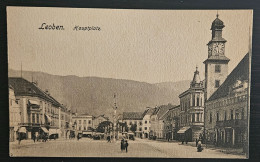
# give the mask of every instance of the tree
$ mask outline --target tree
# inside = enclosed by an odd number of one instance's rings
[[[136,124],[132,124],[130,128],[131,131],[135,133],[135,132],[137,129],[137,125]]]
[[[104,121],[100,123],[99,124],[96,130],[98,132],[104,133],[105,132],[105,128],[110,126],[111,122],[109,121]]]

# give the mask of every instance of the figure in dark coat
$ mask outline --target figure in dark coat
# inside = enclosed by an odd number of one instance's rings
[[[127,154],[128,151],[128,145],[129,145],[126,139],[125,144],[124,146]]]
[[[123,138],[121,141],[121,152],[125,150],[125,143]]]

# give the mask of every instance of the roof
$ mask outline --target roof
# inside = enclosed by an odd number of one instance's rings
[[[217,55],[219,56],[215,55],[213,55],[211,56],[204,61],[203,63],[206,63],[208,61],[221,61],[228,62],[231,60],[224,55]]]
[[[247,53],[244,57],[234,69],[228,76],[226,79],[216,91],[212,94],[208,100],[209,101],[216,100],[214,99],[222,98],[226,96],[228,96],[229,92],[229,87],[235,84],[237,80],[244,81],[250,80],[249,79],[249,53]]]
[[[219,15],[217,13],[217,17],[212,23],[211,30],[216,28],[217,29],[221,29],[225,26],[224,25],[223,21],[218,18]]]
[[[154,112],[153,115],[157,115],[158,119],[161,119],[165,113],[167,113],[168,110],[174,107],[173,105],[169,104],[167,105],[162,105],[158,107],[156,107]]]
[[[123,112],[123,120],[142,120],[143,118],[143,112]]]
[[[9,83],[14,89],[16,97],[17,96],[32,96],[39,97],[43,99],[48,101],[57,106],[60,106],[61,104],[51,96],[45,92],[41,89],[39,87],[23,78],[17,77],[10,77],[9,79]]]
[[[143,116],[148,115],[152,115],[155,110],[155,108],[149,108],[145,110],[143,114]]]
[[[93,118],[95,119],[101,117],[107,120],[109,120],[109,118],[107,116],[106,118],[104,114],[102,115],[100,115],[96,117]]]

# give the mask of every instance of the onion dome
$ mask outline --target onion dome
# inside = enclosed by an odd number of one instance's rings
[[[223,21],[218,18],[219,16],[217,13],[217,17],[212,23],[211,30],[216,29],[221,29],[225,27]]]

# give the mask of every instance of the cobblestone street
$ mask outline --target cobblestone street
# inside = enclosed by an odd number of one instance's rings
[[[176,142],[171,143],[156,141],[138,139],[134,141],[129,140],[129,144],[128,153],[120,151],[120,140],[115,143],[108,143],[103,140],[98,140],[96,141],[91,139],[83,138],[78,141],[74,139],[71,140],[61,139],[44,142],[39,142],[33,143],[33,140],[28,140],[22,141],[20,145],[16,142],[10,143],[10,156],[16,156],[51,157],[149,157],[172,158],[182,158],[180,157],[189,158],[245,158],[245,156],[237,155],[225,154],[215,150],[209,149],[204,149],[203,152],[197,152],[196,148],[189,145],[182,145]]]

